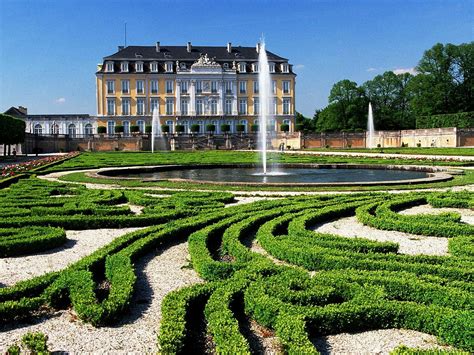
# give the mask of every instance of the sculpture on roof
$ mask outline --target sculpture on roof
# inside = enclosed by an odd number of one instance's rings
[[[219,64],[215,61],[215,57],[211,58],[209,58],[207,52],[205,55],[200,55],[199,59],[192,65],[201,66],[219,66]]]

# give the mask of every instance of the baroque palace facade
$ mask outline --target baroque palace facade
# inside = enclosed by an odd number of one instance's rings
[[[145,127],[151,124],[152,114],[155,108],[159,111],[161,124],[168,125],[170,132],[175,132],[176,125],[183,125],[185,133],[189,133],[192,125],[199,125],[200,133],[205,133],[207,124],[214,124],[218,134],[222,124],[228,124],[231,128],[231,133],[235,133],[237,125],[243,125],[246,133],[251,131],[251,125],[258,125],[259,106],[258,67],[259,44],[255,47],[233,47],[231,43],[221,47],[201,46],[193,46],[190,42],[185,46],[161,46],[159,41],[155,46],[135,46],[119,47],[118,52],[104,58],[96,73],[97,89],[97,126],[106,126],[108,134],[115,134],[115,126],[120,125],[124,126],[124,135],[129,134],[131,126],[138,126],[141,133],[145,131]],[[271,130],[280,131],[282,124],[289,124],[291,133],[294,129],[295,99],[295,75],[287,59],[267,51],[272,81],[273,103],[270,109],[272,116],[269,126]]]

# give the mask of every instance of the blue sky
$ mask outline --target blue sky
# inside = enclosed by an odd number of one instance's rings
[[[164,45],[184,45],[188,40],[197,45],[224,45],[230,41],[233,45],[254,46],[263,32],[269,50],[289,59],[297,72],[296,101],[297,110],[311,116],[315,109],[325,107],[331,86],[336,82],[347,78],[361,83],[387,70],[408,69],[415,67],[425,50],[438,42],[457,44],[472,41],[474,37],[473,0],[417,1],[401,0],[397,1],[379,0],[330,1],[264,0],[245,1],[171,0],[140,1],[120,0],[111,1],[65,0],[0,0],[0,108],[2,112],[11,106],[22,105],[28,107],[30,113],[96,113],[95,76],[96,65],[107,55],[112,54],[124,41],[124,23],[127,22],[128,44],[152,45],[158,40]]]

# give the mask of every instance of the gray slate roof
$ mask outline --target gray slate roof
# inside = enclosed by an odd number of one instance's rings
[[[136,55],[141,55],[144,60],[148,59],[165,60],[197,60],[202,54],[208,54],[209,58],[214,58],[218,61],[233,61],[258,60],[258,54],[255,47],[239,47],[241,46],[232,47],[232,53],[227,53],[227,46],[192,46],[192,51],[189,53],[186,46],[160,46],[160,52],[157,52],[155,46],[128,46],[111,55],[103,58],[106,60],[136,60],[141,59]],[[289,61],[287,59],[279,56],[267,50],[268,61],[283,62]]]

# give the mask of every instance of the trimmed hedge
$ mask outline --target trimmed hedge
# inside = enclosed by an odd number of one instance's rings
[[[474,112],[463,112],[461,113],[445,114],[426,116],[420,116],[416,118],[416,129],[429,128],[438,128],[449,127],[466,128],[470,128],[474,127]]]

